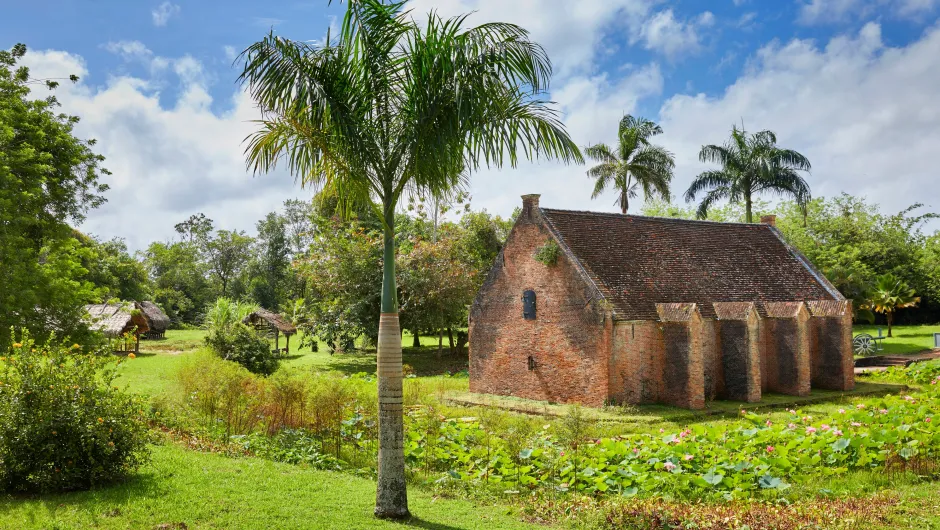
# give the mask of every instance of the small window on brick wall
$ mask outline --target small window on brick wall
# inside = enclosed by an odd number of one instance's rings
[[[523,309],[523,317],[527,320],[536,320],[536,293],[532,290],[525,290],[522,295]]]

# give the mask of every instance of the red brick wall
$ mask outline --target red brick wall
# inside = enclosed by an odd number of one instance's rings
[[[720,324],[714,319],[702,319],[701,344],[704,367],[704,387],[705,399],[710,401],[715,399],[724,392],[724,378],[722,362],[722,351],[720,343]]]
[[[837,304],[828,301],[823,303],[809,302],[812,317],[809,322],[810,334],[812,387],[817,388],[839,390],[850,390],[854,388],[854,367],[852,345],[852,313],[851,302],[844,302],[841,307]]]
[[[514,396],[560,403],[577,402],[592,406],[602,406],[608,398],[608,366],[612,329],[612,322],[598,302],[594,287],[585,281],[572,261],[561,251],[554,266],[548,266],[534,259],[535,251],[552,238],[536,207],[524,209],[472,309],[469,326],[470,372],[470,391],[475,392]],[[521,296],[526,289],[535,290],[537,319],[524,320]],[[529,355],[535,359],[535,370],[528,368]]]
[[[663,387],[662,379],[664,351],[663,335],[660,321],[622,321],[615,323],[609,370],[609,389],[611,400],[620,403],[640,404],[657,402]]]
[[[802,303],[799,311],[794,317],[768,317],[760,321],[762,388],[764,392],[778,392],[783,394],[804,396],[810,394],[810,347],[809,314]]]

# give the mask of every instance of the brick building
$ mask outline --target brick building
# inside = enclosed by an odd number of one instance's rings
[[[577,402],[593,406],[614,403],[664,403],[687,408],[703,408],[707,400],[724,399],[759,402],[763,391],[805,396],[813,388],[848,390],[854,387],[850,303],[797,251],[784,242],[769,216],[759,224],[721,223],[539,208],[539,195],[525,195],[521,213],[473,305],[469,321],[470,391],[565,403]],[[544,247],[543,256],[558,250],[554,264],[534,257]]]

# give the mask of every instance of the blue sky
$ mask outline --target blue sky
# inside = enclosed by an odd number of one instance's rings
[[[938,190],[932,157],[940,137],[940,32],[937,27],[940,0],[730,0],[694,1],[624,0],[412,0],[409,5],[420,18],[432,6],[447,16],[474,11],[470,23],[498,19],[523,25],[547,48],[556,68],[551,97],[556,100],[573,137],[581,144],[610,140],[623,113],[640,114],[663,124],[662,143],[677,155],[675,192],[678,196],[702,167],[695,159],[699,145],[723,141],[732,123],[743,121],[749,129],[773,128],[786,146],[802,150],[815,165],[809,180],[817,196],[847,191],[862,194],[894,211],[916,201],[929,202]],[[172,235],[172,225],[195,211],[203,211],[224,228],[252,229],[253,222],[288,198],[309,196],[309,190],[300,190],[286,173],[254,177],[244,171],[241,142],[256,115],[250,101],[236,87],[232,56],[270,30],[291,39],[320,39],[342,13],[343,5],[324,1],[252,2],[232,1],[33,1],[5,5],[0,27],[4,48],[21,41],[32,50],[27,61],[38,76],[80,74],[83,82],[60,91],[65,110],[83,117],[78,134],[96,138],[112,172],[109,204],[91,215],[84,228],[103,237],[122,236],[135,248]],[[590,201],[590,186],[581,169],[543,162],[512,169],[490,169],[473,176],[474,205],[507,215],[525,192],[543,192],[542,203],[553,207],[612,210],[614,197]],[[136,213],[146,203],[154,222],[142,232],[113,221]]]

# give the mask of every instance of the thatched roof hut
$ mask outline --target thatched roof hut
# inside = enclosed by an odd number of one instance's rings
[[[264,309],[258,308],[243,319],[243,323],[259,328],[267,328],[274,331],[275,341],[275,348],[279,350],[279,337],[281,333],[287,337],[287,345],[284,351],[289,353],[289,340],[290,336],[296,334],[297,330],[295,326],[280,315]]]
[[[171,322],[170,318],[163,312],[161,308],[151,301],[140,302],[141,309],[148,321],[149,329],[145,338],[162,338],[166,330],[169,326]]]
[[[95,304],[84,306],[88,314],[86,321],[92,330],[100,332],[109,339],[118,338],[133,330],[139,344],[139,335],[150,330],[148,321],[139,304],[135,302],[123,302],[114,304]],[[125,342],[123,351],[129,351]],[[139,346],[135,345],[134,351],[139,351]]]

